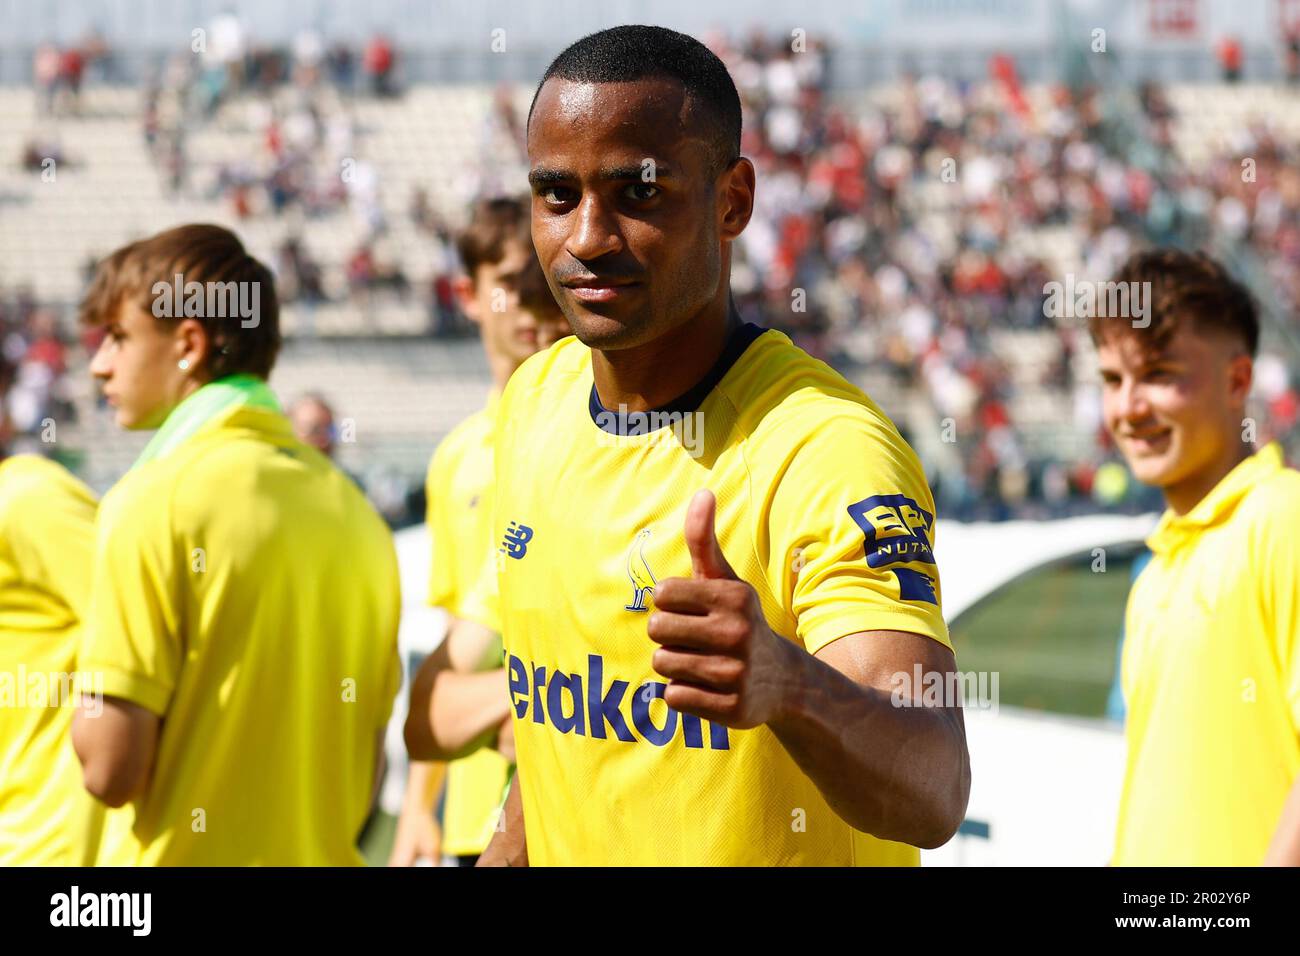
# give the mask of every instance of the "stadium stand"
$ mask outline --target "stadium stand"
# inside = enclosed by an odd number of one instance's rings
[[[758,208],[740,246],[732,287],[745,317],[783,330],[859,382],[899,423],[924,459],[945,515],[961,518],[1035,517],[1151,503],[1132,487],[1121,501],[1095,499],[1091,475],[1115,455],[1102,436],[1092,354],[1081,319],[1045,315],[1044,284],[1067,276],[1103,280],[1137,243],[1205,245],[1228,259],[1261,298],[1268,321],[1256,390],[1261,439],[1281,435],[1296,452],[1300,281],[1300,97],[1294,87],[1266,84],[1145,86],[1136,98],[1102,82],[1078,88],[1018,82],[1012,60],[994,57],[987,80],[963,84],[928,74],[858,91],[832,90],[825,81],[833,51],[816,46],[804,57],[755,36],[742,44],[714,41],[736,78],[746,110],[745,152],[759,167]],[[285,294],[288,342],[273,383],[286,400],[324,383],[341,417],[355,422],[355,443],[340,446],[340,463],[363,476],[395,524],[417,517],[397,502],[418,488],[429,453],[443,433],[480,404],[489,378],[449,295],[456,264],[452,237],[472,196],[522,183],[522,132],[531,86],[419,86],[372,96],[317,73],[211,91],[210,72],[174,55],[144,88],[88,84],[58,110],[37,86],[0,89],[0,163],[17,174],[0,179],[0,309],[10,374],[29,383],[15,433],[36,436],[42,407],[61,407],[59,446],[97,490],[111,484],[139,447],[131,438],[102,441],[111,427],[96,403],[74,314],[89,262],[122,242],[182,221],[213,221],[236,229],[254,254],[273,265]],[[53,315],[61,344],[57,363],[31,343],[46,340]]]

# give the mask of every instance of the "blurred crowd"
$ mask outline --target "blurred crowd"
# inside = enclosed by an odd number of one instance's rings
[[[1172,243],[1232,251],[1229,265],[1275,290],[1266,306],[1300,339],[1300,143],[1280,139],[1267,126],[1236,130],[1231,147],[1202,167],[1188,168],[1175,147],[1177,116],[1161,87],[1150,83],[1135,91],[1023,87],[1010,57],[992,57],[985,80],[963,84],[932,76],[906,76],[890,89],[832,98],[827,85],[833,52],[811,37],[796,51],[787,39],[756,34],[740,40],[705,36],[735,77],[745,111],[742,151],[758,169],[757,209],[733,257],[732,289],[745,319],[785,331],[803,348],[881,389],[877,396],[922,454],[943,514],[960,519],[1040,518],[1107,508],[1158,507],[1158,496],[1129,482],[1101,426],[1098,388],[1078,359],[1090,349],[1083,319],[1048,316],[1044,286],[1074,270],[1079,278],[1106,279],[1139,244]],[[373,297],[417,298],[428,308],[432,335],[462,335],[467,327],[451,292],[457,265],[452,232],[422,188],[405,199],[434,278],[419,287],[403,272],[386,223],[380,164],[368,158],[350,106],[356,96],[399,97],[398,53],[382,35],[354,49],[306,30],[285,48],[256,45],[236,19],[222,15],[207,28],[201,56],[178,54],[165,62],[144,88],[143,134],[168,188],[226,202],[237,218],[286,217],[295,224],[272,261],[284,303],[297,303],[308,335],[316,305],[341,301],[364,309]],[[507,190],[513,163],[523,162],[523,120],[503,89],[485,118],[475,175],[479,193]],[[223,162],[202,182],[192,176],[185,138],[202,124],[215,123],[227,103],[259,134],[256,153]],[[1280,355],[1265,351],[1257,366],[1260,441],[1294,432],[1300,407],[1295,374]],[[87,42],[73,60],[52,55],[36,62],[38,88],[48,109],[73,109],[86,63],[112,64],[103,43]],[[349,215],[360,239],[338,262],[320,262],[300,238],[316,219]],[[15,363],[11,329],[42,343],[40,310],[5,312],[5,361]],[[1031,357],[1020,351],[1025,332],[1040,343]],[[1056,420],[1034,420],[1025,411],[1047,408]],[[46,385],[46,401],[57,400],[57,383]],[[35,383],[47,372],[23,372]]]
[[[1096,89],[1050,88],[1044,102],[1032,102],[1008,57],[994,57],[985,81],[965,84],[934,77],[905,77],[889,101],[832,102],[825,87],[828,53],[813,42],[801,53],[756,35],[740,45],[710,38],[736,80],[746,112],[743,151],[758,169],[757,210],[741,240],[732,280],[739,305],[750,320],[787,331],[802,347],[838,366],[876,369],[904,395],[922,398],[936,436],[911,436],[926,460],[942,513],[962,519],[1055,516],[1105,506],[1142,508],[1159,500],[1105,467],[1119,459],[1101,426],[1097,383],[1077,380],[1076,354],[1089,347],[1083,320],[1047,316],[1044,286],[1070,268],[1090,279],[1105,280],[1139,243],[1179,243],[1251,251],[1281,292],[1277,311],[1294,325],[1300,289],[1300,150],[1257,129],[1239,131],[1239,143],[1204,169],[1186,169],[1173,146],[1174,113],[1158,87],[1149,84],[1127,112]],[[1261,439],[1288,432],[1296,423],[1297,383],[1281,356],[1266,353],[1260,360]],[[1017,425],[1017,412],[1045,396],[1063,398],[1070,422],[1033,436]],[[1012,373],[1022,361],[1010,332],[1038,330],[1051,349],[1035,357],[1031,383]],[[1064,262],[1047,255],[1041,236],[1063,236],[1074,255]],[[1083,446],[1067,441],[1070,426],[1093,439]],[[1254,158],[1251,178],[1243,179],[1242,155]]]
[[[61,333],[58,312],[41,306],[28,289],[0,289],[0,394],[5,398],[0,412],[0,446],[11,451],[34,448],[57,441],[57,425],[76,423],[76,414],[68,371],[68,344]]]
[[[395,258],[381,241],[386,228],[378,165],[360,155],[357,130],[350,103],[356,95],[396,96],[396,53],[389,38],[376,34],[358,50],[345,43],[327,44],[315,30],[302,30],[287,47],[255,44],[237,17],[222,13],[206,28],[199,57],[177,52],[145,83],[142,136],[171,194],[191,193],[226,204],[238,221],[262,217],[289,218],[298,225],[277,251],[275,265],[283,287],[283,301],[303,303],[307,334],[313,330],[314,306],[336,300],[366,306],[372,293],[388,291],[404,299],[410,287]],[[195,130],[217,121],[220,109],[230,103],[240,125],[257,133],[257,150],[227,160],[197,177],[187,139]],[[345,264],[343,282],[330,286],[327,271],[306,251],[299,234],[314,221],[341,213],[350,214],[358,239]]]

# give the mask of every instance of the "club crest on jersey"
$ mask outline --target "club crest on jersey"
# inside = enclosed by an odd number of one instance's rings
[[[533,529],[525,525],[512,521],[509,525],[503,539],[499,552],[506,554],[510,557],[517,559],[521,559],[526,555],[528,543],[532,540],[534,533]]]
[[[657,582],[644,554],[645,544],[651,533],[649,529],[643,529],[638,532],[627,553],[627,573],[633,588],[632,603],[624,606],[626,610],[639,612],[647,610],[646,595],[652,594]]]
[[[887,569],[898,579],[900,599],[938,604],[935,584],[937,575],[930,537],[933,525],[933,514],[921,508],[914,499],[901,495],[878,495],[866,498],[849,506],[847,511],[865,535],[865,554],[868,567]],[[900,565],[917,563],[932,566],[933,574]]]

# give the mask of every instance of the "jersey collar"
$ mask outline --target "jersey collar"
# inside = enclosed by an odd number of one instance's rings
[[[1204,529],[1227,521],[1239,501],[1254,487],[1284,467],[1281,447],[1276,441],[1271,443],[1237,464],[1212,490],[1185,515],[1180,516],[1167,509],[1147,542],[1152,551],[1159,553],[1171,551],[1195,538]]]
[[[649,425],[656,420],[660,422],[659,429],[671,423],[671,415],[675,413],[679,415],[696,411],[707,397],[749,347],[766,329],[750,323],[743,323],[734,329],[716,363],[697,384],[677,398],[658,408],[645,412],[627,413],[606,409],[601,402],[594,381],[589,394],[589,414],[594,424],[609,433],[624,436],[646,434],[654,430]]]
[[[210,423],[222,417],[233,409],[241,407],[256,408],[280,414],[280,406],[274,394],[265,381],[252,375],[241,373],[215,380],[202,386],[176,406],[146,446],[132,467],[137,467],[166,456]]]

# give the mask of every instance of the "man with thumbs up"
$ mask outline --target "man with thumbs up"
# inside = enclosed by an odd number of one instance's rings
[[[957,830],[969,795],[969,763],[959,702],[898,701],[896,676],[920,669],[946,679],[955,669],[933,553],[934,504],[918,459],[886,416],[866,395],[778,333],[743,322],[730,299],[732,249],[754,209],[755,169],[740,154],[740,105],[723,63],[693,38],[658,27],[621,26],[583,38],[553,61],[534,99],[528,125],[533,240],[551,288],[575,333],[519,368],[500,401],[493,525],[498,540],[497,591],[518,767],[498,832],[479,865],[915,865],[919,847],[939,846]]]

